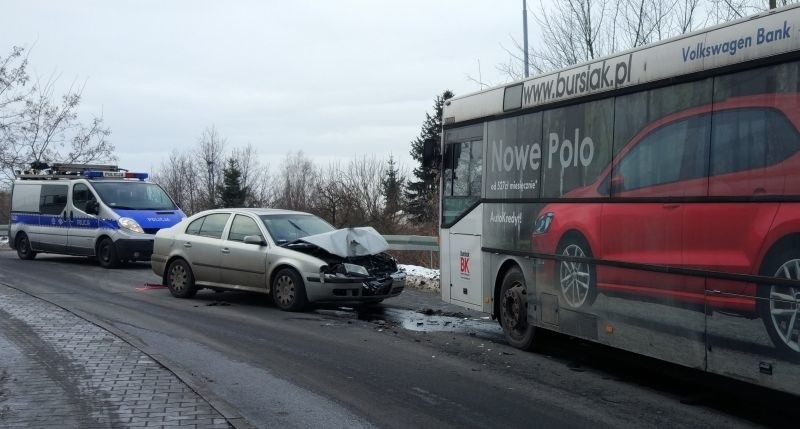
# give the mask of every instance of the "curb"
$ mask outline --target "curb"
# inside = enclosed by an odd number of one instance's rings
[[[154,360],[165,369],[174,375],[205,401],[224,418],[232,426],[237,429],[255,429],[256,427],[249,423],[233,406],[210,390],[196,377],[171,360],[150,347],[142,343],[137,339],[115,327],[101,320],[95,318],[83,312],[69,309],[48,299],[38,296],[12,285],[0,281],[0,284],[37,299],[44,301],[61,309],[87,322],[107,331]]]

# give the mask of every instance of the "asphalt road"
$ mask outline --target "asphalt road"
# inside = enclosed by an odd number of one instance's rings
[[[173,299],[166,289],[146,289],[144,283],[160,283],[145,263],[108,271],[83,258],[40,255],[33,261],[20,261],[12,251],[0,251],[0,281],[125,333],[131,342],[155,351],[176,371],[190,375],[205,391],[222,400],[255,427],[504,427],[727,427],[792,426],[796,425],[795,397],[713,377],[697,372],[556,335],[541,335],[541,346],[537,352],[522,352],[505,345],[495,322],[475,320],[476,313],[423,315],[415,311],[427,308],[446,309],[433,294],[410,290],[367,315],[331,306],[303,313],[285,313],[274,307],[266,296],[231,292],[202,291],[192,300]]]

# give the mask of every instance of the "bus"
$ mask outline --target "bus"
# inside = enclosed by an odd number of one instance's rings
[[[523,350],[535,345],[537,330],[551,330],[632,352],[800,395],[800,7],[790,6],[543,75],[448,100],[443,109],[440,216],[441,292],[443,301],[491,314],[502,326],[508,343]]]

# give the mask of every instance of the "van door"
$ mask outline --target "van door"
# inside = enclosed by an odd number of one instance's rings
[[[39,242],[35,245],[34,250],[56,253],[66,253],[69,225],[69,220],[67,216],[68,183],[61,184],[42,184],[39,202],[39,223],[40,227]]]
[[[86,212],[86,208],[90,201],[99,201],[87,184],[82,183],[73,183],[70,201],[67,209],[69,224],[67,250],[70,254],[85,255],[94,255],[94,243],[99,225],[97,216]]]

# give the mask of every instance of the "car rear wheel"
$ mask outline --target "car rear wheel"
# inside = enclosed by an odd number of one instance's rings
[[[100,265],[105,268],[117,268],[120,264],[115,245],[112,240],[105,238],[100,241],[97,247],[97,257]]]
[[[169,266],[167,270],[167,286],[170,292],[174,297],[181,298],[191,298],[196,294],[197,290],[194,277],[191,269],[186,261],[182,259],[175,259]]]
[[[271,293],[276,306],[285,311],[301,311],[307,306],[307,298],[305,288],[300,276],[294,269],[286,268],[279,271],[273,280]]]
[[[504,332],[507,342],[514,347],[523,350],[527,350],[533,347],[534,341],[535,327],[527,319],[527,289],[523,274],[519,268],[515,266],[506,272],[501,285],[500,296],[500,322]]]
[[[596,298],[596,272],[594,266],[585,262],[565,261],[557,261],[557,277],[564,302],[571,308],[580,308],[590,306]],[[592,258],[592,251],[584,238],[580,236],[571,236],[562,241],[558,248],[557,253],[562,256],[582,258]]]
[[[25,233],[21,233],[18,237],[15,245],[17,252],[19,258],[25,260],[30,260],[34,259],[38,252],[34,252],[31,248],[29,239]]]
[[[779,285],[761,285],[758,290],[759,303],[758,309],[772,342],[781,353],[794,359],[800,359],[800,287]],[[793,248],[788,248],[771,257],[762,270],[761,274],[783,279],[800,281],[800,251]]]

